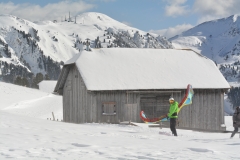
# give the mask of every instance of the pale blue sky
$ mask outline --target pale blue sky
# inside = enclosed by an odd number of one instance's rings
[[[74,14],[91,11],[103,13],[111,17],[116,20],[145,31],[150,31],[164,35],[170,38],[170,37],[205,21],[229,16],[233,14],[237,14],[240,7],[240,0],[69,0],[65,1],[59,0],[41,0],[37,1],[29,0],[0,0],[0,14],[12,14],[30,20],[46,20],[50,16],[50,20],[55,19],[59,19],[70,11]]]

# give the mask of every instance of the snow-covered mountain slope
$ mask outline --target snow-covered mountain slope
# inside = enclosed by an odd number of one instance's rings
[[[190,48],[194,50],[215,61],[223,75],[227,80],[231,86],[236,87],[240,87],[240,19],[239,15],[232,15],[232,16],[225,18],[207,22],[201,24],[193,28],[186,31],[181,34],[169,39],[173,44],[175,48]],[[240,89],[231,89],[229,94],[228,92],[228,97],[233,106],[233,107],[240,106],[240,100],[238,95],[240,94]],[[228,110],[230,112],[227,114],[232,114],[232,111]]]
[[[32,22],[10,15],[0,15],[0,69],[1,67],[0,75],[4,76],[8,75],[26,77],[30,78],[38,73],[42,73],[43,75],[48,74],[50,79],[57,79],[60,71],[60,61],[64,62],[69,59],[80,50],[86,49],[88,45],[90,48],[113,47],[146,48],[173,48],[171,43],[161,36],[145,32],[135,28],[128,26],[100,13],[89,12],[81,14],[75,17],[71,17],[61,22],[52,21],[36,22]],[[15,80],[14,78],[8,77],[10,83]]]
[[[62,97],[51,94],[35,89],[25,87],[11,84],[2,82],[0,82],[0,95],[1,99],[0,106],[0,111],[8,112],[9,113],[14,114],[31,117],[39,118],[43,119],[52,118],[52,112],[54,112],[55,118],[59,120],[62,120],[63,115],[62,110]]]
[[[240,79],[239,71],[240,49],[240,18],[237,14],[229,17],[212,21],[206,22],[186,31],[181,34],[169,39],[173,44],[177,48],[190,48],[197,51],[211,59],[217,63],[219,67],[223,74],[229,82],[234,82]]]
[[[181,34],[169,39],[171,42],[182,45],[184,47],[195,48],[201,51],[202,54],[212,59],[218,63],[232,63],[239,60],[240,56],[240,35],[240,18],[238,15],[234,15],[227,18],[220,19],[213,21],[205,22],[193,28],[186,31]]]

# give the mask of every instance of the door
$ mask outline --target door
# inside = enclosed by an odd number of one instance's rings
[[[169,109],[169,102],[168,102],[170,95],[157,95],[159,96],[149,97],[141,97],[140,102],[141,110],[144,111],[144,112],[148,119],[149,118],[153,118],[161,116],[167,114]]]

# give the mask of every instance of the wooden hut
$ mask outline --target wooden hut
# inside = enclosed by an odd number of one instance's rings
[[[86,123],[97,122],[118,123],[121,121],[141,122],[139,114],[142,109],[148,117],[156,117],[167,113],[169,108],[168,100],[170,96],[174,97],[178,102],[183,98],[187,85],[192,84],[195,94],[193,100],[193,104],[182,109],[179,115],[179,126],[187,128],[214,131],[224,130],[222,126],[224,123],[224,92],[230,87],[228,83],[222,75],[216,65],[213,61],[191,50],[159,49],[107,48],[103,48],[90,51],[83,51],[66,62],[63,68],[54,91],[63,96],[63,121],[73,123]]]

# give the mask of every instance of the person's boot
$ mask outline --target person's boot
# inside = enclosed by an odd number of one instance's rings
[[[177,132],[175,130],[174,132],[174,136],[177,136]]]

